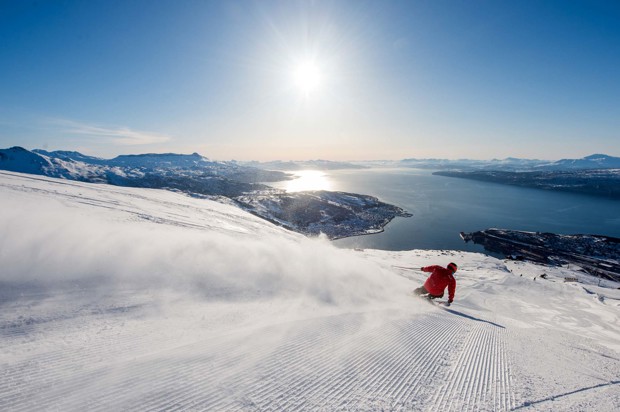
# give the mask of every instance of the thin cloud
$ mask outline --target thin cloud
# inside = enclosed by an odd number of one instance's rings
[[[112,128],[86,124],[68,120],[59,120],[57,119],[52,122],[66,128],[64,132],[77,135],[108,138],[110,142],[116,145],[129,146],[145,145],[166,142],[171,140],[170,136],[152,132],[133,130],[127,127],[122,127]]]

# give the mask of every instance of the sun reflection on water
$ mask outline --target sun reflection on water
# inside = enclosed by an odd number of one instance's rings
[[[286,182],[286,186],[283,188],[288,192],[310,191],[321,190],[332,190],[332,182],[328,175],[324,172],[316,170],[304,170],[302,171],[297,171],[293,172],[295,179]]]

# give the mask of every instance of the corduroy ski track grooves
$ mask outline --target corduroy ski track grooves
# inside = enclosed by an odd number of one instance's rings
[[[119,335],[115,341],[91,339],[85,349],[69,353],[53,350],[15,364],[2,365],[0,402],[7,411],[26,411],[35,409],[165,411],[188,410],[230,411],[329,410],[434,410],[439,411],[510,410],[516,403],[511,387],[511,368],[504,340],[505,331],[487,323],[464,319],[437,309],[417,318],[388,316],[384,322],[379,314],[348,314],[306,320],[261,328],[250,355],[243,343],[254,338],[251,330],[175,347],[168,337],[162,339],[170,349],[150,354],[140,354],[141,337],[139,332]],[[121,357],[117,364],[100,361],[104,354]],[[4,329],[5,337],[12,332]]]

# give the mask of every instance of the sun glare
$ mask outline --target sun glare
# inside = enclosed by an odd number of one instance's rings
[[[332,190],[332,183],[327,174],[321,171],[311,170],[305,170],[303,171],[298,171],[294,173],[296,177],[295,179],[287,182],[285,189],[288,192],[310,191],[321,190]]]
[[[321,80],[321,74],[319,68],[315,62],[311,61],[306,61],[297,65],[293,74],[293,79],[296,86],[301,92],[307,95],[315,91],[319,87]]]

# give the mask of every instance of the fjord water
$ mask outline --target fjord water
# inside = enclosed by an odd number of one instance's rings
[[[459,231],[470,232],[493,227],[529,231],[551,232],[561,234],[596,234],[620,237],[620,201],[584,195],[527,188],[463,179],[432,175],[432,171],[416,169],[378,169],[326,171],[324,177],[329,190],[341,191],[372,195],[385,202],[399,206],[414,215],[409,218],[396,218],[386,226],[383,233],[336,240],[335,245],[348,248],[367,248],[389,250],[434,249],[449,249],[481,252],[483,247],[460,240]]]

